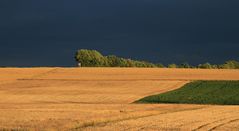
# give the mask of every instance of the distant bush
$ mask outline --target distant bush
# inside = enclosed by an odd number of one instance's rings
[[[182,68],[190,68],[194,67],[190,65],[186,62],[185,62],[181,64],[177,67]]]
[[[219,66],[219,68],[226,69],[239,69],[239,62],[238,62],[234,60],[229,60],[231,61],[226,61],[224,64]]]
[[[206,69],[210,69],[214,67],[209,63],[204,63],[206,64],[200,64],[199,63],[198,68]]]
[[[175,64],[170,64],[169,63],[168,68],[177,68],[177,65]]]
[[[155,65],[160,68],[165,68],[165,66],[163,64],[159,63]]]

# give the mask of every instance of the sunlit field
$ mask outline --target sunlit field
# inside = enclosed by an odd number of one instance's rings
[[[133,102],[145,97],[158,94],[178,89],[188,83],[197,80],[239,80],[239,70],[189,69],[171,69],[149,68],[0,68],[0,130],[94,130],[235,130],[239,129],[239,106],[209,105],[181,104],[137,104]]]

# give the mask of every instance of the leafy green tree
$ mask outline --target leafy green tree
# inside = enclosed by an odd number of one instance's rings
[[[91,50],[81,49],[82,50],[78,50],[75,56],[76,61],[82,64],[81,65],[81,66],[86,67],[99,67],[106,66],[107,64],[107,62],[105,58],[102,54],[95,50]]]
[[[155,65],[160,68],[164,68],[165,66],[163,64],[159,63]]]
[[[146,67],[148,67],[153,68],[158,66],[154,64],[149,62],[144,61],[143,63],[144,63]]]
[[[212,65],[213,70],[214,69],[218,69],[219,67],[220,66],[213,64],[215,65]]]
[[[136,67],[147,67],[146,63],[138,61],[134,61]]]
[[[120,58],[117,57],[113,55],[109,55],[111,56],[106,56],[107,62],[110,67],[120,67],[121,63],[122,63]]]
[[[169,63],[168,68],[177,68],[177,65],[175,64],[170,64]]]
[[[193,66],[191,66],[186,62],[185,62],[181,64],[180,63],[179,68],[191,68]]]
[[[239,62],[238,62],[234,60],[228,60],[230,61],[226,61],[223,65],[220,65],[220,68],[227,69],[239,69]]]
[[[199,64],[198,67],[198,68],[207,69],[212,69],[213,68],[211,64],[207,62],[208,63],[203,64]]]
[[[134,61],[130,59],[126,59],[126,64],[127,62],[126,67],[135,67],[135,62]]]

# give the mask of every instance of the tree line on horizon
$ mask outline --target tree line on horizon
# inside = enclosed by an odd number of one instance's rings
[[[110,55],[106,56],[103,55],[99,52],[95,50],[94,50],[81,49],[76,52],[75,59],[79,64],[79,66],[86,67],[144,67],[157,68],[155,67],[162,68],[191,68],[210,69],[239,69],[239,62],[235,60],[231,60],[227,61],[223,64],[218,65],[214,64],[207,63],[196,65],[198,66],[193,66],[187,63],[187,62],[179,64],[179,65],[173,63],[166,66],[160,63],[157,64],[145,61],[142,61],[129,59],[118,57],[114,55]]]

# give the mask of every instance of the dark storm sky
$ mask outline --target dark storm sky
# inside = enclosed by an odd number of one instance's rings
[[[231,59],[239,60],[239,0],[0,0],[0,66],[74,66],[75,62],[73,58],[76,50],[82,48],[99,50],[105,55],[114,54],[123,57],[162,63],[166,64],[174,62],[175,63],[188,62],[192,64],[196,64],[205,62],[218,63],[222,63],[226,60]]]

